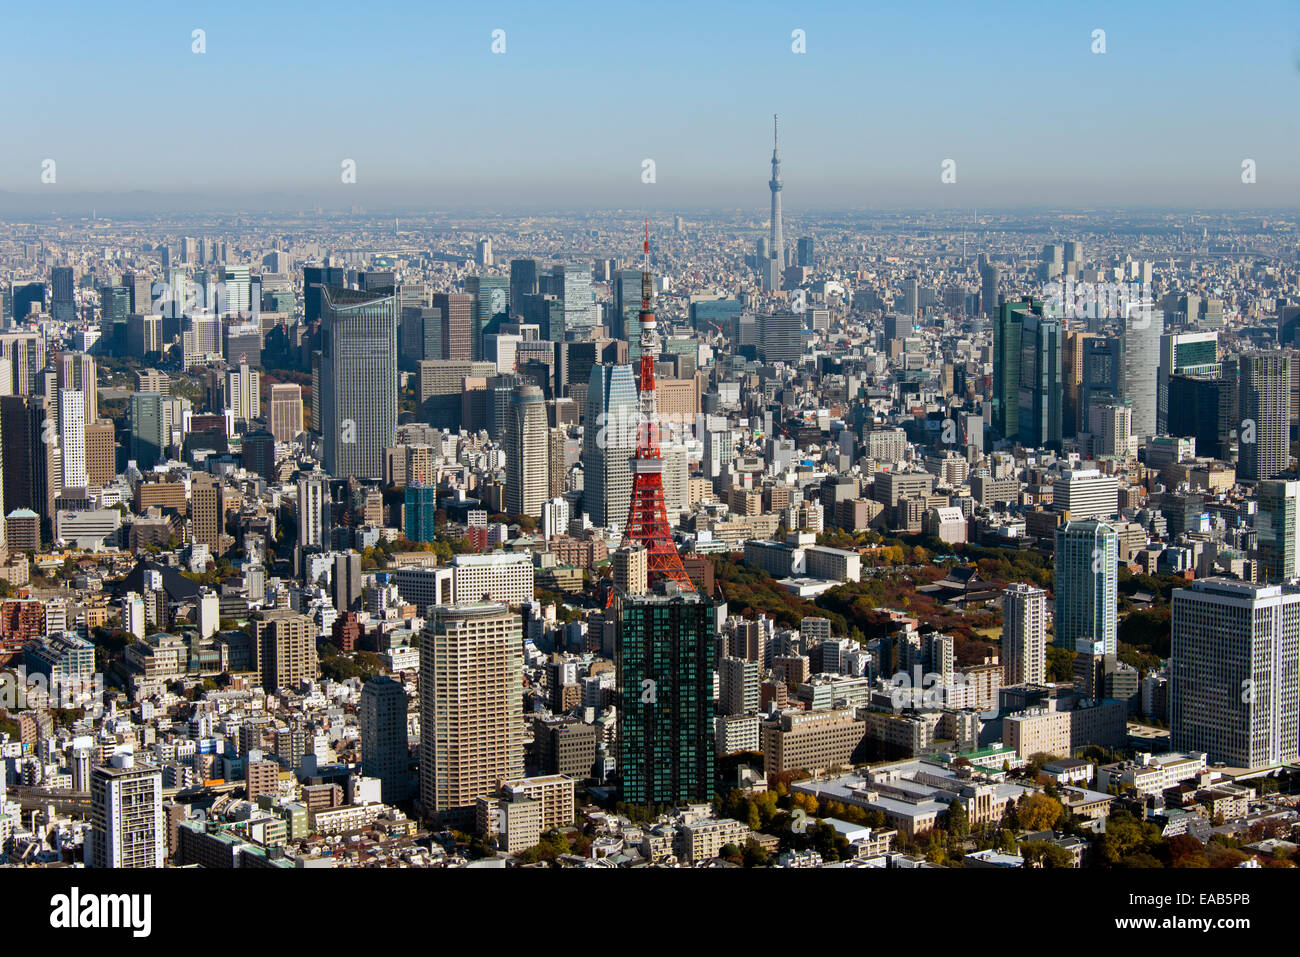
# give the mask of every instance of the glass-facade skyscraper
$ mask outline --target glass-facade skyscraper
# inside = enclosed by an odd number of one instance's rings
[[[631,463],[636,451],[636,426],[639,407],[636,379],[631,365],[596,365],[592,367],[587,391],[582,458],[584,477],[583,508],[595,525],[625,527],[631,500],[632,488]]]
[[[677,589],[669,585],[664,593],[619,598],[616,667],[621,699],[619,710],[618,763],[624,803],[635,805],[670,805],[711,800],[714,788],[714,721],[713,674],[716,667],[716,637],[713,602],[697,594],[670,594]]]
[[[1105,654],[1117,654],[1117,600],[1118,534],[1111,525],[1093,520],[1067,522],[1056,529],[1054,586],[1055,600],[1054,645],[1075,652],[1079,642],[1103,644]]]
[[[407,539],[416,542],[431,542],[435,540],[437,503],[436,486],[417,483],[407,484],[404,493],[404,533]]]
[[[323,288],[322,346],[320,364],[321,403],[325,469],[336,478],[382,479],[384,450],[394,445],[397,420],[397,311],[395,294],[350,290],[332,286]]]

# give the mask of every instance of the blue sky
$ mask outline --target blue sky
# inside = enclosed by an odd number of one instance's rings
[[[1214,3],[916,3],[885,4],[531,3],[494,4],[313,3],[306,13],[269,4],[63,3],[11,5],[6,14],[5,150],[0,151],[0,191],[12,193],[123,191],[304,196],[326,204],[494,202],[643,207],[764,205],[772,112],[781,113],[787,208],[1043,204],[1293,206],[1300,202],[1300,3],[1279,1],[1230,6]],[[940,184],[940,163],[956,159],[957,183]],[[357,161],[357,183],[339,182],[343,159]],[[40,166],[55,158],[58,183],[41,185]],[[206,30],[207,53],[190,52],[194,28]],[[1091,53],[1092,30],[1106,30],[1106,54]],[[1241,162],[1257,163],[1257,183],[1241,184]],[[506,31],[506,54],[491,53],[493,29]],[[791,53],[794,29],[806,31],[806,54]],[[640,181],[645,158],[656,161],[656,183]]]

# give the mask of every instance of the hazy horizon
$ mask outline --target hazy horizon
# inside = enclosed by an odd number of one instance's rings
[[[237,2],[199,13],[148,2],[124,10],[74,2],[11,11],[10,75],[26,78],[1,94],[10,140],[0,160],[0,216],[94,206],[132,195],[163,205],[201,202],[228,208],[277,197],[281,208],[435,208],[448,206],[680,210],[732,207],[766,210],[773,113],[780,113],[786,215],[829,209],[1018,207],[1289,208],[1300,205],[1300,131],[1293,119],[1300,82],[1300,9],[1272,0],[1230,15],[1208,2],[1143,8],[1102,1],[1082,11],[1015,2],[991,12],[951,3],[879,11],[753,4],[741,15],[671,1],[648,13],[585,3],[429,10],[406,1],[367,9],[325,2],[308,15]],[[955,161],[956,182],[940,182],[943,161]],[[341,182],[346,160],[355,162],[356,182]],[[1092,53],[1097,29],[1105,30],[1105,53]],[[1255,182],[1241,181],[1244,161],[1255,163]],[[494,30],[503,30],[504,53],[492,53]],[[42,182],[45,161],[55,161],[55,182]],[[644,160],[654,160],[654,183],[643,182]],[[201,28],[205,53],[192,52]]]

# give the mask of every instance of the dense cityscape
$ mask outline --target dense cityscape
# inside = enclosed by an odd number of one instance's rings
[[[1300,846],[1300,216],[1291,205],[833,205],[806,201],[816,175],[785,159],[800,120],[766,109],[763,154],[727,150],[728,175],[747,189],[745,205],[437,204],[224,201],[202,211],[145,194],[95,202],[0,192],[0,871],[60,878],[51,927],[152,929],[142,900],[88,892],[100,872],[329,869],[526,870],[1218,871],[1199,902],[1154,882],[1124,888],[1135,928],[1202,929],[1162,909],[1200,904],[1205,928],[1249,928],[1239,871],[1295,867]],[[1252,187],[1257,163],[1247,158],[1224,175]],[[956,184],[956,161],[934,160],[936,184]],[[356,183],[356,162],[342,159],[340,186]],[[646,158],[636,174],[653,188],[657,164]]]

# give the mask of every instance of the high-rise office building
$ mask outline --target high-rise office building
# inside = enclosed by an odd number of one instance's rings
[[[295,436],[304,430],[303,409],[301,386],[287,383],[275,383],[271,385],[269,400],[269,429],[277,442],[291,442]]]
[[[538,264],[536,260],[530,259],[513,259],[510,264],[509,297],[509,306],[512,315],[520,315],[524,296],[536,295],[538,291]]]
[[[75,280],[74,270],[70,267],[53,267],[51,278],[52,293],[51,306],[52,316],[56,322],[70,323],[76,319]]]
[[[515,390],[510,409],[505,439],[506,455],[506,508],[509,515],[528,515],[540,519],[543,505],[549,496],[548,429],[545,399],[541,389],[533,385],[521,385]]]
[[[1239,379],[1238,415],[1240,419],[1236,476],[1239,481],[1256,482],[1274,478],[1287,471],[1290,463],[1291,358],[1284,353],[1248,352],[1238,357]]]
[[[59,428],[62,462],[62,488],[67,489],[85,489],[88,483],[86,470],[84,404],[83,394],[80,390],[66,388],[58,390],[60,415]]]
[[[408,730],[408,704],[405,690],[399,682],[387,676],[380,675],[369,680],[362,688],[359,715],[361,738],[362,769],[365,776],[379,779],[381,783],[381,798],[384,803],[394,803],[407,797],[407,770],[410,762]]]
[[[1263,480],[1257,487],[1258,507],[1255,519],[1260,581],[1270,583],[1288,582],[1300,576],[1300,529],[1297,524],[1300,520],[1300,481]]]
[[[797,242],[797,249],[798,265],[807,268],[815,268],[815,259],[814,240],[809,237],[800,237]]]
[[[1000,315],[999,308],[998,294],[1001,278],[1001,273],[998,267],[986,263],[980,270],[981,286],[980,308],[982,313],[991,318],[996,318]]]
[[[346,280],[346,270],[340,267],[320,266],[305,266],[303,270],[304,278],[304,322],[309,325],[321,319],[324,314],[322,290],[327,286],[344,287]]]
[[[499,276],[470,276],[465,279],[465,292],[471,297],[472,307],[471,327],[472,345],[472,358],[479,361],[483,358],[483,340],[486,330],[496,318],[507,319],[509,312],[509,279]]]
[[[1172,592],[1171,648],[1168,695],[1172,750],[1205,752],[1209,761],[1247,769],[1274,767],[1296,760],[1300,734],[1300,590],[1280,585],[1263,585],[1213,578],[1200,580]]]
[[[416,542],[434,542],[436,535],[437,486],[411,481],[404,490],[404,533],[407,539]]]
[[[1019,397],[1023,314],[1029,310],[1029,303],[1005,303],[999,309],[993,321],[994,355],[992,410],[992,424],[995,431],[1008,440],[1015,440],[1019,433]]]
[[[565,337],[588,338],[591,329],[596,323],[594,298],[591,288],[591,275],[589,266],[570,264],[552,266],[554,280],[561,290],[560,298],[563,304]]]
[[[592,367],[587,393],[582,456],[583,474],[583,508],[595,526],[625,528],[632,491],[632,461],[636,454],[638,399],[637,386],[632,367],[625,365],[597,365]]]
[[[1054,568],[1055,615],[1054,624],[1054,645],[1074,652],[1080,642],[1103,644],[1105,654],[1117,654],[1117,620],[1118,536],[1113,526],[1093,520],[1067,522],[1056,529]]]
[[[1157,433],[1157,406],[1160,346],[1164,323],[1162,311],[1149,308],[1149,304],[1129,303],[1123,322],[1122,338],[1123,344],[1122,395],[1132,406],[1133,433],[1142,441]]]
[[[384,451],[394,446],[398,396],[396,299],[393,293],[361,292],[326,286],[322,292],[324,308],[320,373],[324,468],[336,478],[382,479]]]
[[[89,485],[102,488],[111,482],[116,474],[115,429],[112,420],[102,420],[89,423],[85,426],[85,465],[87,478]]]
[[[1046,682],[1046,640],[1047,596],[1045,590],[1022,583],[1014,583],[1003,592],[1002,601],[1003,630],[1002,647],[1004,682],[1009,685],[1026,684],[1042,684]]]
[[[442,323],[441,334],[442,354],[439,358],[454,360],[474,360],[474,297],[466,293],[438,293],[433,296],[433,308],[439,311]]]
[[[420,636],[420,683],[421,737],[419,763],[420,801],[424,816],[444,823],[465,823],[472,820],[476,799],[493,794],[501,783],[524,775],[523,646],[521,617],[499,604],[486,603],[435,607]]]
[[[993,426],[1006,438],[1030,447],[1060,447],[1062,435],[1062,337],[1060,321],[1044,315],[1042,302],[1009,302],[1001,304],[994,322],[994,367]]]
[[[1119,337],[1088,334],[1088,338],[1081,343],[1081,373],[1075,424],[1076,432],[1087,432],[1091,430],[1092,413],[1093,406],[1123,401],[1123,340]]]
[[[1218,358],[1217,331],[1204,332],[1171,332],[1161,335],[1158,380],[1157,405],[1157,429],[1160,434],[1168,434],[1169,408],[1169,378],[1174,375],[1186,375],[1200,377],[1215,377],[1220,374],[1221,368]]]
[[[797,314],[787,314],[765,315],[759,317],[760,343],[760,351],[764,361],[768,363],[783,362],[789,365],[797,363],[804,352],[806,343],[805,338],[803,317]]]
[[[240,367],[228,369],[226,386],[228,403],[235,421],[247,423],[260,416],[260,374],[245,363],[241,363]]]
[[[628,804],[669,806],[710,800],[714,787],[714,721],[713,674],[716,663],[716,637],[711,600],[694,593],[680,594],[671,582],[662,582],[658,593],[620,599],[617,615],[616,673],[620,697],[617,765],[622,783],[622,800]]]
[[[1022,312],[1020,368],[1020,382],[1018,392],[1019,411],[1017,416],[1018,442],[1029,448],[1060,448],[1062,439],[1062,400],[1063,396],[1061,342],[1061,325],[1058,320],[1042,316],[1039,309]]]
[[[136,766],[130,752],[115,755],[109,765],[92,768],[90,776],[90,826],[84,849],[85,863],[89,868],[161,868],[166,863],[168,838],[164,816],[161,772],[157,767]]]
[[[1169,380],[1169,397],[1167,432],[1172,436],[1194,438],[1197,454],[1229,462],[1234,437],[1240,423],[1237,413],[1239,394],[1235,363],[1224,362],[1225,366],[1231,368],[1231,376],[1222,374],[1214,378],[1172,374]]]

